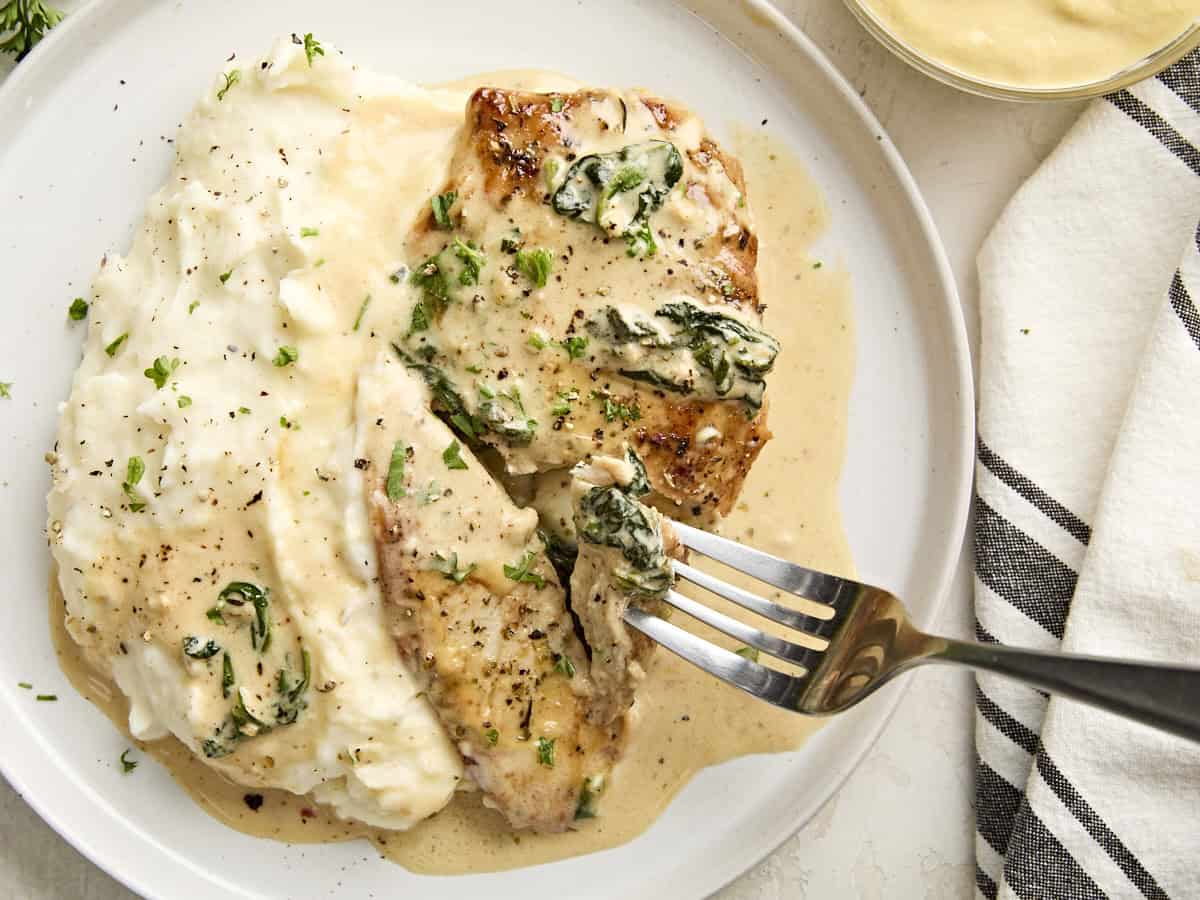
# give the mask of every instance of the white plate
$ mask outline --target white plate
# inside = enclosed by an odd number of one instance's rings
[[[770,120],[770,130],[795,147],[826,194],[833,220],[820,255],[845,262],[853,276],[858,353],[842,497],[846,529],[861,573],[907,596],[919,623],[930,623],[947,588],[965,525],[973,449],[971,378],[964,329],[950,273],[928,214],[894,148],[854,92],[803,36],[761,1],[692,0],[690,9],[665,0],[485,4],[464,0],[422,3],[208,0],[106,0],[75,13],[10,77],[0,94],[0,274],[0,380],[15,382],[12,400],[0,400],[0,543],[7,600],[0,638],[0,766],[11,783],[66,839],[128,886],[149,897],[534,897],[637,897],[706,895],[750,866],[812,816],[862,758],[900,697],[896,686],[832,722],[797,753],[738,760],[701,773],[645,836],[624,847],[543,867],[464,878],[421,878],[380,859],[367,844],[289,846],[247,837],[221,826],[199,810],[157,765],[147,763],[128,779],[114,762],[126,744],[102,715],[74,693],[57,668],[46,625],[48,557],[42,530],[48,476],[42,457],[53,441],[57,403],[66,396],[84,328],[67,323],[65,308],[85,287],[105,250],[126,248],[145,201],[167,174],[175,128],[226,56],[262,53],[277,32],[311,31],[368,66],[425,82],[520,65],[557,69],[596,83],[645,85],[688,102],[721,134],[728,123]],[[18,680],[60,695],[59,703],[36,703]]]

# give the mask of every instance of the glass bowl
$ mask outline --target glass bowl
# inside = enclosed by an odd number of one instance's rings
[[[1110,93],[1157,74],[1200,44],[1200,22],[1196,23],[1155,52],[1101,80],[1050,87],[1031,87],[987,80],[961,71],[928,56],[899,38],[860,0],[845,0],[847,7],[873,36],[899,58],[930,77],[963,91],[990,98],[1030,102],[1080,100]]]

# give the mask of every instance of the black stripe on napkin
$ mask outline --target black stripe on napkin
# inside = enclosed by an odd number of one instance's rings
[[[1184,326],[1195,345],[1200,349],[1200,314],[1194,304],[1189,292],[1183,282],[1180,271],[1176,270],[1168,292],[1171,305]]]
[[[1036,765],[1042,778],[1064,805],[1148,900],[1168,900],[1168,896],[1159,886],[1134,855],[1079,793],[1058,768],[1043,749],[1037,754]]]
[[[989,900],[996,900],[998,893],[996,882],[977,864],[975,868],[975,879],[976,885],[982,895]]]
[[[1031,755],[1037,753],[1040,737],[1032,730],[1012,716],[987,696],[977,684],[976,689],[976,706],[983,718],[999,731]]]
[[[996,512],[977,496],[975,515],[976,572],[981,581],[1025,615],[1061,640],[1077,579],[1076,573],[1043,547]]]
[[[1200,112],[1200,56],[1194,51],[1189,53],[1157,76],[1159,80],[1176,94],[1190,107],[1196,112]]]
[[[984,443],[982,439],[977,438],[977,453],[979,461],[1001,481],[1017,493],[1045,515],[1085,545],[1089,543],[1091,534],[1090,527],[1082,520],[1026,476],[1019,472]]]
[[[1003,857],[1007,851],[1017,814],[1023,799],[1021,792],[1002,777],[977,754],[976,787],[976,826],[979,833],[997,853]]]
[[[1141,125],[1165,147],[1187,165],[1195,173],[1200,175],[1200,151],[1155,111],[1128,90],[1121,90],[1105,96],[1112,104]]]
[[[1109,900],[1106,896],[1070,853],[1029,807],[1028,803],[1023,801],[1020,807],[1020,823],[1006,861],[1004,874],[1005,880],[1017,896],[1025,900]]]

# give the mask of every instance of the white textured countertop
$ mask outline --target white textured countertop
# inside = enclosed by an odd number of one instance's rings
[[[855,774],[811,823],[759,866],[717,895],[722,900],[798,900],[831,897],[963,898],[973,893],[973,679],[962,671],[922,670],[881,739]],[[1009,196],[1053,146],[1078,113],[1080,105],[1022,105],[977,99],[937,84],[896,61],[858,26],[839,0],[776,0],[778,6],[805,30],[862,95],[892,137],[912,171],[936,220],[958,281],[973,347],[977,347],[975,252]],[[27,900],[124,900],[134,896],[68,846],[0,779],[0,897]],[[969,558],[962,564],[939,626],[947,635],[968,636],[972,631]],[[0,61],[0,79],[12,66]],[[80,3],[63,2],[68,11]]]

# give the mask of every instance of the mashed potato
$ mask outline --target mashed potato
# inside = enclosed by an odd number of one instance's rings
[[[300,39],[283,39],[265,60],[230,61],[179,132],[175,165],[165,186],[153,196],[126,256],[108,256],[93,284],[88,338],[69,400],[62,407],[49,504],[50,535],[68,612],[67,627],[93,665],[110,675],[131,700],[130,730],[148,741],[171,734],[238,783],[312,793],[342,815],[387,828],[405,828],[443,807],[461,782],[462,763],[386,633],[354,442],[356,374],[403,328],[411,311],[397,256],[407,227],[442,179],[466,95],[426,90],[359,71],[331,48],[310,57]]]

